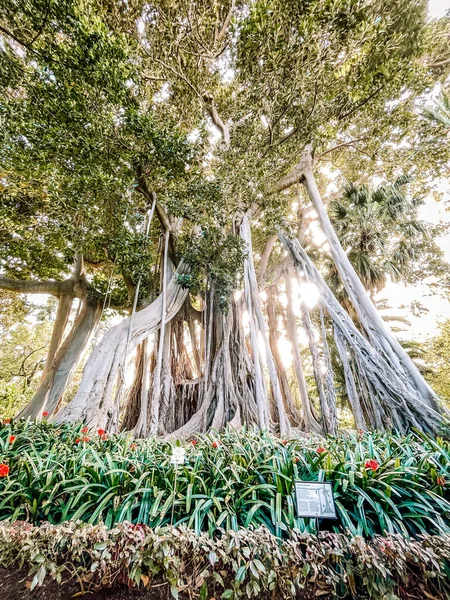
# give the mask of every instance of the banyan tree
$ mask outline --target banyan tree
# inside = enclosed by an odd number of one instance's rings
[[[3,218],[0,288],[13,292],[55,295],[58,307],[40,387],[20,416],[38,418],[45,410],[55,422],[78,421],[115,431],[128,430],[137,435],[188,436],[211,427],[254,425],[287,435],[293,432],[337,433],[343,401],[357,428],[439,431],[445,417],[445,408],[378,312],[329,215],[327,204],[341,194],[345,180],[363,186],[375,176],[393,181],[405,173],[418,191],[446,167],[448,146],[425,121],[420,107],[433,85],[447,76],[449,19],[426,21],[426,1],[338,0],[207,1],[54,2],[44,8],[38,0],[21,0],[13,10],[4,2],[0,11],[2,204]],[[65,393],[103,315],[114,310],[120,317],[88,353],[79,387],[69,402]],[[332,263],[339,286],[327,280],[325,262]],[[430,252],[430,244],[421,244],[418,235],[415,254]],[[290,363],[281,350],[280,338],[290,347]],[[312,288],[317,298],[313,304],[307,297]],[[344,383],[338,398],[337,377]]]

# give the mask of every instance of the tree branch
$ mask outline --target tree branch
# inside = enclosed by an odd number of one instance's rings
[[[258,269],[257,280],[259,284],[263,281],[267,268],[269,261],[270,256],[276,242],[279,237],[275,234],[268,239],[260,260],[259,262]]]
[[[366,104],[383,89],[384,85],[381,85],[375,90],[371,94],[345,114],[341,116],[339,116],[339,121],[341,121],[352,115]]]
[[[203,95],[203,100],[207,108],[209,114],[214,124],[221,132],[224,144],[227,149],[230,143],[230,136],[229,129],[228,125],[224,123],[220,116],[218,112],[215,104],[214,99],[208,92]]]
[[[18,293],[31,294],[49,294],[57,297],[63,293],[63,284],[67,282],[54,281],[50,280],[44,281],[27,281],[4,277],[0,276],[0,289],[2,289]]]
[[[448,58],[446,59],[432,63],[428,63],[424,66],[427,68],[437,68],[443,66],[444,66],[450,63],[450,58]]]
[[[225,35],[231,20],[233,11],[235,6],[236,0],[232,0],[230,9],[227,15],[220,31],[216,37],[216,41],[220,41],[224,36]]]
[[[317,157],[317,161],[321,159],[326,155],[343,147],[350,146],[352,146],[358,142],[362,141],[367,138],[363,137],[362,137],[357,139],[348,141],[349,142],[343,142],[327,150]],[[356,148],[354,148],[358,150],[360,149]]]
[[[313,159],[312,156],[312,145],[307,143],[302,153],[300,160],[288,174],[282,178],[272,187],[272,193],[282,191],[292,186],[300,181],[306,169],[311,168]]]
[[[77,252],[75,256],[74,270],[72,276],[72,277],[76,282],[80,279],[84,272],[84,263],[83,256],[81,253]]]

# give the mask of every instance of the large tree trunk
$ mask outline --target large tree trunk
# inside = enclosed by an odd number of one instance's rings
[[[207,319],[207,341],[205,345],[209,348],[210,365],[205,365],[204,372],[210,374],[205,380],[205,386],[201,385],[196,386],[200,393],[197,411],[184,424],[168,434],[169,438],[184,438],[206,430],[209,427],[221,430],[227,423],[233,427],[240,427],[243,421],[249,425],[259,423],[259,413],[257,402],[255,371],[261,366],[253,353],[252,361],[247,349],[242,321],[243,309],[242,300],[231,300],[226,315],[220,310],[217,296],[208,295],[207,311],[210,318]],[[267,407],[267,395],[263,386],[264,400]],[[184,398],[182,398],[181,411],[184,406]]]
[[[62,342],[72,307],[74,295],[64,294],[58,297],[58,305],[57,312],[53,326],[52,333],[48,349],[46,360],[40,381],[42,382],[51,368],[56,356],[58,350]]]
[[[325,433],[330,433],[333,429],[326,391],[326,383],[324,375],[324,371],[320,357],[319,350],[311,319],[310,310],[302,298],[300,304],[302,324],[306,335],[311,356],[313,373],[318,394],[322,419],[321,420],[322,428]]]
[[[108,331],[89,357],[84,370],[82,379],[78,392],[73,400],[56,415],[55,420],[59,422],[67,421],[72,422],[81,421],[98,426],[105,426],[111,405],[112,394],[120,366],[126,360],[126,349],[129,354],[140,343],[160,327],[162,318],[162,294],[154,302],[136,314],[133,321],[128,344],[128,332],[131,316]],[[189,268],[181,262],[167,287],[166,302],[167,309],[163,318],[165,322],[169,321],[179,312],[189,292],[178,284],[178,276],[189,273]]]
[[[387,327],[377,311],[341,245],[328,216],[314,177],[311,167],[310,165],[304,171],[302,180],[307,190],[309,196],[317,212],[320,224],[329,244],[332,255],[340,276],[351,301],[358,315],[359,320],[374,346],[382,351],[385,357],[403,376],[406,386],[414,388],[425,403],[435,409],[439,403],[436,395],[424,379],[408,354]]]
[[[276,366],[272,354],[268,339],[266,326],[262,310],[259,296],[256,275],[253,260],[253,254],[249,219],[245,214],[241,226],[241,237],[245,241],[247,248],[247,256],[245,261],[244,270],[246,275],[245,282],[248,286],[251,303],[258,327],[263,340],[269,377],[274,398],[278,413],[280,433],[283,436],[289,433],[289,425],[285,411],[280,386],[278,380]]]
[[[386,415],[390,416],[391,422],[384,424],[389,427],[394,425],[401,431],[405,431],[412,427],[435,433],[439,430],[443,419],[440,414],[423,401],[415,389],[405,385],[404,377],[375,349],[356,327],[351,319],[336,299],[309,257],[300,245],[297,239],[291,240],[280,232],[280,238],[291,253],[299,275],[305,272],[308,278],[317,288],[324,307],[334,322],[339,328],[356,357],[361,371],[377,395]]]
[[[123,431],[132,430],[136,425],[142,410],[142,395],[145,361],[147,357],[143,355],[148,352],[146,347],[148,340],[145,340],[137,346],[134,361],[134,375],[132,384],[127,395],[123,417],[121,424],[121,430]]]
[[[258,410],[258,424],[261,429],[268,429],[270,421],[268,408],[267,395],[262,366],[260,355],[259,342],[254,318],[247,264],[244,267],[244,290],[245,300],[249,323],[250,341],[253,360],[255,379],[255,388],[256,402]]]
[[[322,309],[320,309],[321,332],[322,336],[322,342],[324,365],[326,370],[325,373],[325,382],[327,401],[329,423],[328,428],[328,433],[335,436],[338,427],[337,410],[335,387],[333,368],[332,364],[330,351],[327,339],[324,314]]]
[[[334,323],[334,336],[335,342],[343,367],[347,393],[349,401],[355,421],[355,424],[358,430],[366,430],[366,424],[355,381],[348,357],[346,343],[343,335],[339,328]]]
[[[274,297],[273,288],[269,288],[267,292],[267,311],[269,335],[269,340],[270,346],[276,366],[279,381],[282,393],[286,411],[292,426],[297,427],[301,424],[301,417],[295,405],[291,391],[287,372],[280,353],[279,346],[279,342],[280,338],[278,328],[278,324],[275,299]]]
[[[312,431],[317,433],[321,433],[321,427],[314,417],[309,397],[307,385],[301,359],[297,329],[297,324],[295,314],[293,307],[293,294],[291,278],[292,276],[290,269],[286,276],[286,289],[287,299],[286,322],[286,329],[288,338],[291,343],[292,349],[294,369],[301,399],[303,419],[306,432]]]
[[[150,411],[150,434],[157,435],[159,424],[159,418],[161,398],[161,378],[164,344],[170,344],[170,331],[168,340],[165,335],[167,302],[167,288],[168,266],[168,255],[169,231],[166,231],[165,236],[164,254],[162,274],[162,294],[161,321],[159,339],[159,346],[157,354],[157,362],[153,377],[152,397]],[[145,436],[146,431],[143,431]]]
[[[102,311],[101,303],[84,299],[82,307],[69,333],[60,347],[47,373],[30,402],[20,414],[19,418],[39,418],[44,411],[52,414],[69,384],[75,370],[100,318]]]

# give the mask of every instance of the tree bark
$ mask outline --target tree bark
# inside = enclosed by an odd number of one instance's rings
[[[121,426],[121,431],[127,431],[131,430],[136,426],[142,410],[142,392],[144,372],[144,350],[148,340],[145,340],[137,346],[134,361],[134,373],[133,382],[129,391],[128,391],[125,409]]]
[[[297,324],[295,314],[293,307],[293,293],[291,279],[291,268],[286,275],[286,289],[287,299],[286,322],[286,331],[292,347],[294,369],[299,390],[302,407],[302,412],[306,432],[312,431],[317,433],[321,433],[321,428],[315,419],[313,414],[306,381],[301,359],[297,329]]]
[[[355,421],[356,428],[359,430],[366,430],[366,424],[362,408],[360,402],[355,382],[347,353],[347,349],[344,337],[339,328],[334,323],[334,337],[336,345],[341,361],[343,367],[347,393],[349,401]]]
[[[284,407],[281,391],[278,380],[275,362],[272,355],[267,335],[266,327],[260,301],[253,260],[252,251],[251,233],[249,221],[247,215],[243,219],[241,226],[241,236],[246,243],[247,247],[247,256],[245,262],[245,268],[247,275],[246,281],[249,287],[251,303],[255,314],[259,330],[263,340],[266,356],[266,362],[269,374],[269,377],[278,413],[280,433],[283,436],[288,434],[290,429]]]
[[[298,273],[306,272],[309,280],[317,287],[324,307],[334,322],[341,330],[349,346],[363,369],[364,375],[373,387],[382,402],[384,411],[390,414],[400,431],[405,431],[411,427],[416,427],[436,434],[442,424],[442,416],[419,397],[417,391],[405,385],[404,379],[369,342],[356,327],[351,319],[336,299],[316,268],[297,240],[290,240],[280,231],[280,238],[291,253]]]
[[[162,294],[153,303],[136,313],[131,331],[130,340],[127,346],[128,330],[131,316],[109,330],[91,354],[86,364],[79,389],[74,399],[58,413],[54,420],[61,422],[72,422],[81,421],[98,426],[105,426],[108,411],[110,408],[112,391],[120,366],[126,358],[126,346],[131,353],[135,347],[160,327],[162,315]],[[181,287],[178,283],[178,275],[188,274],[189,268],[182,262],[167,287],[167,298],[164,322],[171,320],[181,308],[188,294],[188,290]]]
[[[74,298],[73,295],[62,294],[64,295],[59,296],[57,313],[54,322],[46,359],[41,378],[41,382],[44,380],[54,361],[57,352],[62,342],[64,334],[69,318]]]
[[[326,384],[324,378],[323,369],[320,358],[319,350],[313,328],[309,309],[305,302],[301,298],[300,305],[301,315],[303,328],[306,335],[311,356],[314,379],[315,379],[319,400],[322,419],[321,418],[322,428],[325,433],[329,433],[330,428],[331,428],[330,417],[326,392]]]
[[[322,343],[324,358],[324,364],[326,369],[325,378],[326,394],[327,398],[328,414],[329,423],[328,424],[328,432],[332,435],[336,435],[338,426],[337,411],[335,387],[333,369],[330,351],[327,339],[323,310],[320,307],[320,315],[322,339]]]
[[[150,435],[156,435],[158,431],[161,394],[161,377],[163,354],[165,339],[165,329],[166,321],[165,317],[167,308],[167,287],[168,265],[168,253],[169,231],[166,230],[165,237],[162,285],[162,306],[161,321],[159,337],[159,344],[156,367],[153,376],[153,388],[150,412]]]
[[[282,360],[279,349],[279,335],[275,299],[273,293],[273,289],[269,288],[267,295],[267,311],[270,347],[272,352],[275,363],[286,411],[292,426],[297,427],[301,424],[301,417],[294,403],[285,366]]]
[[[307,190],[309,196],[317,212],[320,224],[330,246],[331,253],[345,288],[353,304],[361,323],[375,347],[381,349],[387,360],[391,362],[392,366],[402,374],[406,385],[415,389],[423,400],[432,408],[436,409],[439,403],[438,398],[429,385],[424,379],[408,354],[388,329],[377,311],[341,245],[328,216],[313,174],[310,160],[310,165],[305,167],[302,180]]]
[[[9,291],[27,294],[47,294],[57,296],[61,295],[61,285],[65,282],[55,281],[24,281],[0,276],[0,288]]]
[[[272,251],[277,240],[277,236],[273,234],[268,240],[262,255],[261,256],[258,266],[258,275],[257,280],[260,285],[264,278]]]
[[[41,416],[43,411],[52,414],[71,380],[74,372],[94,330],[100,318],[102,311],[101,303],[86,299],[83,303],[82,308],[69,333],[60,347],[54,359],[50,368],[30,402],[19,415],[20,418],[37,418]]]
[[[253,309],[247,263],[247,260],[244,266],[244,290],[246,306],[249,322],[250,339],[253,361],[255,377],[255,390],[256,402],[258,410],[258,422],[259,428],[264,430],[269,428],[269,418],[267,396],[260,356],[259,343],[257,332],[254,319]]]

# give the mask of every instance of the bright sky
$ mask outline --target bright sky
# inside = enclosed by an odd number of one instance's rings
[[[405,316],[412,323],[410,327],[400,324],[398,325],[406,330],[399,333],[399,337],[421,341],[435,334],[439,323],[450,318],[450,302],[446,299],[432,294],[430,286],[426,283],[415,286],[389,283],[378,297],[386,299],[393,310],[387,310],[385,314]],[[439,189],[443,192],[443,200],[438,203],[432,198],[422,207],[420,216],[425,220],[434,223],[441,221],[446,221],[450,223],[450,186],[448,181],[443,181],[438,184]],[[429,13],[431,17],[442,17],[450,8],[450,0],[429,0]],[[417,301],[427,308],[429,312],[420,316],[415,316],[404,306]],[[450,235],[439,239],[439,244],[444,252],[446,260],[450,262]]]
[[[435,17],[440,17],[445,15],[446,11],[450,9],[450,0],[429,0],[429,10],[430,16]]]
[[[392,309],[383,314],[405,316],[411,323],[410,327],[399,323],[401,328],[406,330],[399,333],[399,337],[405,339],[414,339],[421,341],[436,334],[439,323],[450,318],[450,303],[447,299],[433,293],[429,283],[424,282],[420,285],[412,286],[390,283],[386,287],[379,295],[379,299],[386,299]],[[450,223],[450,194],[449,183],[445,182],[446,189],[443,200],[438,203],[432,198],[421,208],[421,218],[429,222],[436,223],[440,221],[446,221]],[[439,239],[439,245],[443,249],[446,260],[450,262],[450,234]],[[428,312],[419,316],[414,316],[409,307],[414,302],[418,302],[426,308]]]

